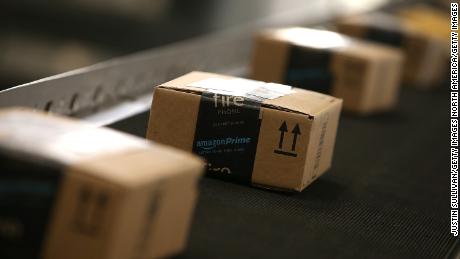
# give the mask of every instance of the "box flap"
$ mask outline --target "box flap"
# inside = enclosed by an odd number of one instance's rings
[[[297,46],[302,46],[310,48],[327,48],[334,49],[334,51],[353,52],[358,56],[362,56],[368,59],[377,59],[386,58],[388,55],[395,56],[401,55],[399,50],[382,44],[374,43],[357,39],[351,38],[345,35],[338,33],[329,31],[294,27],[266,31],[262,33],[262,36],[268,37],[272,40],[277,40],[284,41]],[[376,20],[382,20],[382,25],[378,23],[374,26],[380,26],[394,28],[397,26],[395,21],[386,15],[381,14],[369,20],[373,25]],[[356,21],[358,24],[362,22],[367,24],[367,16],[361,16],[361,18],[356,19],[352,17],[351,21]]]
[[[338,24],[340,26],[355,26],[367,28],[368,27],[382,30],[390,32],[394,32],[406,34],[418,34],[416,28],[408,23],[404,22],[403,20],[396,16],[380,12],[376,12],[371,14],[365,14],[346,18],[339,21]]]
[[[429,37],[434,37],[441,41],[445,44],[450,41],[450,18],[448,14],[439,9],[434,8],[423,4],[419,4],[412,7],[404,8],[398,11],[399,16],[404,23],[413,27],[421,33]]]
[[[283,85],[239,78],[203,72],[191,72],[174,80],[164,83],[158,87],[167,88],[190,93],[200,94],[205,91],[209,90],[224,94],[230,89],[232,95],[248,96],[261,102],[263,107],[300,113],[308,115],[313,117],[320,113],[333,102],[341,102],[340,99],[327,95]]]
[[[388,45],[378,43],[359,40],[355,40],[355,44],[350,45],[346,50],[347,51],[342,51],[350,54],[356,57],[361,57],[367,60],[379,61],[384,60],[399,60],[403,61],[403,52],[398,48],[393,47]]]
[[[348,17],[339,21],[339,24],[351,24],[357,26],[367,26],[365,27],[371,26],[375,28],[378,28],[390,31],[397,31],[401,32],[405,30],[405,27],[397,17],[387,14],[379,12],[376,12],[371,14],[365,14],[356,16]]]
[[[272,29],[266,30],[261,32],[259,36],[269,38],[270,40],[274,40],[283,42],[287,42],[293,45],[310,48],[321,49],[344,48],[353,43],[353,39],[349,37],[339,33],[330,31],[298,27],[287,27],[289,28]]]
[[[129,187],[138,186],[168,178],[175,177],[184,177],[184,174],[189,175],[185,178],[198,178],[203,171],[204,165],[203,160],[192,154],[160,144],[155,144],[152,148],[140,150],[132,150],[115,154],[98,156],[81,162],[71,166],[77,171],[102,179],[107,179],[111,182],[120,186]]]
[[[90,124],[26,109],[7,109],[0,111],[0,145],[12,151],[45,158],[60,162],[74,168],[79,168],[83,172],[100,179],[107,179],[115,184],[126,186],[134,184],[141,184],[164,175],[174,173],[182,173],[192,167],[197,174],[204,163],[197,157],[188,153],[156,143],[152,144],[148,141],[106,128],[98,128]]]
[[[111,154],[128,150],[149,148],[149,143],[144,140],[119,132],[110,129],[100,128],[90,124],[25,108],[12,108],[0,110],[0,145],[11,150],[33,155],[38,155],[42,157],[52,159],[67,164],[77,162],[81,160],[101,154]]]

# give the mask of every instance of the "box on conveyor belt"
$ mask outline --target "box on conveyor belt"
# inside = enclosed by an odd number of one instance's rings
[[[208,161],[207,172],[208,176],[270,189],[288,191],[301,191],[330,167],[342,103],[340,99],[319,93],[290,87],[290,86],[232,77],[202,72],[192,72],[155,88],[147,134],[146,138],[165,144],[198,154]]]
[[[0,254],[2,258],[91,259],[157,258],[177,253],[184,248],[197,193],[197,181],[204,168],[204,162],[199,158],[185,152],[161,145],[152,145],[147,141],[108,129],[98,128],[82,122],[17,108],[0,110]]]
[[[442,40],[440,36],[418,28],[411,23],[405,21],[396,16],[382,13],[372,13],[374,14],[362,15],[340,20],[337,24],[338,31],[347,35],[400,48],[404,54],[404,67],[403,78],[404,82],[412,86],[423,89],[431,88],[439,85],[443,80],[447,67],[447,44]],[[443,31],[443,28],[438,29]]]
[[[398,17],[403,21],[401,22],[408,24],[421,33],[429,37],[437,38],[444,43],[443,48],[449,56],[450,47],[451,25],[450,12],[439,8],[433,7],[423,4],[416,4],[416,5],[409,7],[399,9],[397,12]],[[450,2],[456,5],[458,11],[458,3],[453,3],[454,1]]]
[[[352,39],[337,33],[328,31],[295,27],[291,28],[276,29],[264,31],[258,34],[256,38],[251,68],[251,75],[252,79],[281,83],[301,88],[329,94],[343,99],[343,110],[361,114],[365,114],[388,111],[394,108],[398,98],[402,63],[402,54],[396,49],[385,46]]]

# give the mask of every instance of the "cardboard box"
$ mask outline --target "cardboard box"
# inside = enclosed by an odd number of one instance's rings
[[[339,32],[355,37],[381,43],[400,48],[404,54],[404,72],[403,79],[405,83],[418,88],[425,89],[438,86],[442,81],[446,70],[447,60],[445,45],[444,41],[439,37],[429,33],[424,32],[410,23],[404,21],[397,17],[382,13],[375,13],[341,20],[337,24],[337,28]]]
[[[201,72],[192,72],[155,88],[147,134],[149,139],[201,155],[208,160],[207,176],[278,190],[301,191],[330,167],[342,102],[339,98],[282,85]]]
[[[450,17],[450,3],[448,11],[444,11],[441,9],[422,4],[416,4],[416,5],[409,7],[399,9],[397,13],[402,22],[409,25],[420,33],[425,35],[430,38],[436,38],[443,42],[443,48],[449,56],[450,52],[451,22]]]
[[[251,78],[259,80],[282,83],[305,89],[316,91],[332,95],[339,98],[343,98],[345,111],[364,114],[387,111],[393,109],[398,98],[402,61],[402,55],[398,50],[384,46],[351,39],[338,33],[304,28],[286,28],[265,31],[259,34],[256,39],[251,68]]]
[[[197,193],[197,180],[205,164],[198,158],[184,152],[160,145],[151,145],[146,141],[107,129],[97,128],[87,124],[27,110],[0,110],[0,254],[2,258],[91,259],[157,258],[177,253],[184,248]]]

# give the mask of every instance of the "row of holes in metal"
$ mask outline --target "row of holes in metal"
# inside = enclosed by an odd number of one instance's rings
[[[184,56],[181,63],[182,66],[187,63],[198,64],[195,62],[199,60],[203,63],[200,64],[207,63],[205,67],[213,67],[219,64],[215,63],[224,60],[233,59],[237,57],[236,53],[227,50],[223,54],[228,58],[219,58],[221,59],[209,58],[215,56],[210,53],[206,53],[204,57],[210,60],[204,61],[203,59],[203,55],[190,55],[189,62],[183,62],[187,60]],[[98,86],[94,92],[91,100],[95,103],[101,102],[107,97],[103,95],[103,86]],[[74,93],[71,98],[69,104],[68,108],[71,114],[77,111],[79,107],[78,105],[79,95],[78,93]],[[122,96],[127,93],[122,92],[126,90],[125,84],[130,80],[128,79],[120,79],[117,84],[116,90],[119,91],[116,95]],[[140,73],[134,77],[131,87],[137,87],[141,86],[145,78],[146,73]],[[179,73],[184,73],[186,67],[191,68],[188,66],[183,67],[176,64],[172,68],[169,72],[169,77],[173,75],[177,76]],[[54,104],[53,100],[49,100],[44,106],[43,110],[48,112],[52,111]],[[155,75],[151,74],[152,81],[155,77]],[[200,69],[197,66],[196,69]]]

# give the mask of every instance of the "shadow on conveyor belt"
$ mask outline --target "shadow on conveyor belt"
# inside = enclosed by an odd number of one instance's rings
[[[385,258],[444,258],[454,245],[455,239],[450,233],[449,180],[449,96],[446,86],[443,90],[425,92],[407,88],[403,89],[398,110],[391,114],[362,118],[351,116],[342,116],[338,134],[332,169],[303,192],[296,194],[283,194],[206,178],[202,180],[200,187],[201,192],[187,249],[179,258]],[[144,137],[148,115],[144,113],[111,126]]]

